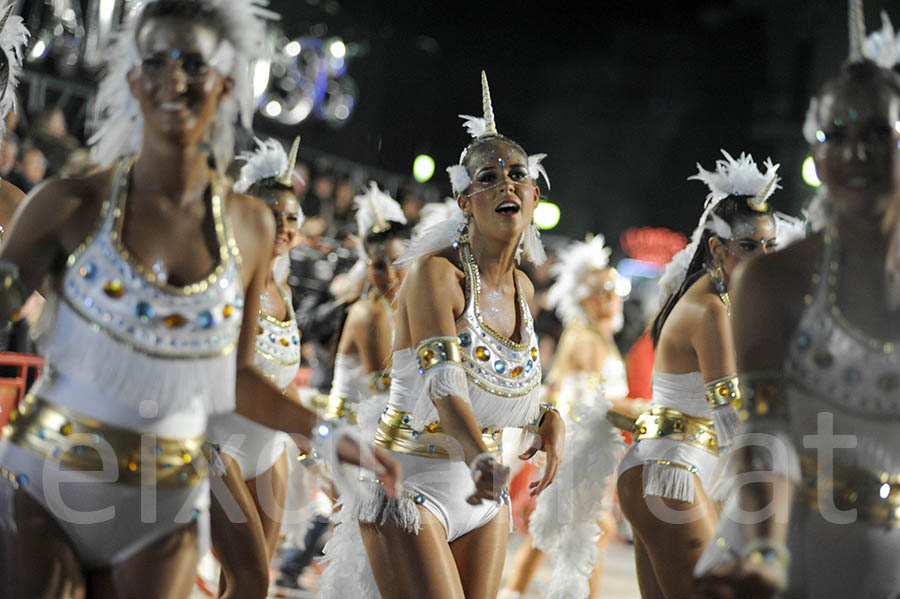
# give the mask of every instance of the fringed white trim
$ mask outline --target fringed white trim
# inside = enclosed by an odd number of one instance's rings
[[[712,411],[713,417],[718,443],[720,448],[729,448],[732,444],[739,433],[741,428],[741,422],[735,409],[730,405],[723,405],[715,407]]]
[[[380,599],[381,595],[377,587],[365,547],[363,543],[358,520],[353,515],[354,507],[343,502],[341,509],[332,514],[331,520],[334,525],[332,533],[324,548],[323,562],[325,569],[319,580],[319,597],[323,599],[345,599],[349,598],[370,599]]]
[[[694,502],[694,475],[688,470],[680,467],[651,462],[643,467],[643,482],[644,496],[656,496],[683,501],[689,503]]]
[[[360,462],[372,462],[369,444],[360,444],[358,432],[354,426],[346,425],[339,421],[333,421],[328,424],[319,424],[312,440],[314,450],[325,462],[330,469],[332,481],[339,494],[349,501],[358,493],[358,487],[345,472],[338,455],[338,447],[343,438],[349,438],[359,446],[360,454]],[[356,469],[354,469],[354,478],[356,478]]]
[[[211,413],[231,412],[235,407],[236,352],[209,358],[187,359],[169,359],[151,356],[132,350],[103,333],[96,330],[61,301],[52,316],[47,309],[43,310],[41,329],[47,332],[36,341],[49,366],[79,382],[102,390],[104,395],[136,409],[146,400],[154,403],[160,417],[174,409],[183,409],[186,403],[199,402]]]
[[[413,499],[402,491],[397,499],[388,499],[382,484],[368,481],[360,481],[359,490],[348,510],[348,516],[366,523],[377,523],[382,526],[390,523],[408,532],[418,534],[421,527],[421,515]]]
[[[363,443],[372,443],[382,414],[389,397],[389,393],[381,393],[368,398],[362,399],[357,405],[357,421],[360,432],[360,437]]]
[[[464,369],[458,363],[448,362],[442,362],[431,367],[423,376],[423,381],[417,402],[413,410],[411,427],[420,431],[427,425],[440,420],[434,401],[451,396],[455,396],[470,404],[468,384]]]
[[[566,443],[566,454],[555,480],[538,498],[529,524],[534,546],[550,554],[553,559],[554,569],[548,597],[566,598],[585,597],[588,591],[588,580],[600,557],[597,541],[602,532],[598,523],[601,512],[612,507],[601,504],[619,460],[621,443],[619,433],[606,420],[605,415],[612,405],[601,396],[592,407],[576,406],[570,419]]]

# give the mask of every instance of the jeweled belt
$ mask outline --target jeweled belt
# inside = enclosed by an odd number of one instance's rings
[[[634,441],[665,438],[686,443],[715,455],[719,455],[719,447],[712,419],[688,415],[672,408],[654,407],[639,416],[633,420],[621,413],[609,411],[606,418],[617,427],[632,433]]]
[[[357,424],[357,412],[355,408],[355,404],[343,397],[335,395],[330,395],[326,406],[324,412],[325,417],[329,419],[342,419],[353,424]]]
[[[382,415],[376,431],[374,444],[397,452],[424,457],[462,460],[462,453],[456,441],[443,432],[439,425],[435,424],[428,425],[423,431],[417,431],[410,426],[412,414],[387,407]],[[486,428],[482,430],[482,438],[486,445],[489,453],[498,454],[502,451],[501,436],[501,429]]]
[[[138,432],[97,421],[60,406],[29,395],[10,414],[9,423],[2,429],[2,438],[46,460],[55,460],[68,469],[87,472],[99,472],[107,470],[100,452],[112,449],[118,469],[118,478],[115,482],[132,485],[151,484],[168,487],[197,485],[207,477],[207,461],[202,451],[206,435],[182,438],[168,438]]]
[[[900,474],[894,474],[872,470],[838,461],[833,461],[833,474],[830,480],[819,481],[817,458],[816,453],[801,453],[802,479],[797,488],[796,499],[808,504],[815,509],[820,510],[818,499],[819,487],[823,493],[829,494],[835,509],[842,511],[856,509],[858,518],[873,524],[895,527],[900,527]]]

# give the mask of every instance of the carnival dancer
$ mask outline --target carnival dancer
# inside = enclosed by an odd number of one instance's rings
[[[214,552],[222,568],[219,587],[219,596],[243,597],[264,596],[268,588],[269,568],[279,536],[285,502],[288,471],[287,444],[291,442],[284,434],[250,420],[235,412],[211,415],[207,430],[208,441],[220,455],[225,467],[221,479],[241,511],[237,522],[226,510],[216,493],[212,494],[211,526]],[[233,190],[261,199],[273,212],[276,224],[273,252],[258,311],[253,360],[255,366],[290,398],[300,401],[293,382],[300,364],[300,334],[293,310],[291,291],[286,281],[290,265],[289,252],[298,239],[302,216],[292,182],[300,137],[294,140],[289,156],[277,139],[256,140],[257,150],[237,157],[245,162]]]
[[[609,265],[610,249],[605,246],[603,235],[588,235],[584,242],[575,242],[561,252],[551,271],[556,278],[548,293],[548,304],[555,309],[565,325],[546,383],[550,388],[549,397],[566,420],[569,448],[562,468],[576,456],[571,450],[576,423],[593,412],[601,430],[588,430],[592,467],[589,472],[596,473],[597,486],[581,498],[587,503],[577,523],[588,538],[578,543],[562,529],[576,517],[560,520],[557,501],[547,503],[547,499],[564,481],[562,472],[538,501],[544,508],[532,513],[532,524],[544,533],[533,545],[530,533],[517,553],[506,590],[506,598],[524,592],[543,558],[542,549],[567,544],[566,556],[555,555],[554,573],[546,593],[549,598],[577,586],[580,596],[597,596],[602,569],[603,554],[617,527],[611,512],[613,498],[608,481],[622,452],[615,449],[621,446],[606,421],[605,414],[611,402],[620,412],[629,413],[635,404],[627,399],[628,389],[624,362],[612,337],[623,325],[622,298],[628,294],[630,283]],[[589,549],[589,556],[571,555],[573,545]],[[583,481],[589,476],[588,470],[579,467],[579,477]],[[599,533],[599,541],[592,543]],[[599,439],[605,434],[605,443]]]
[[[707,492],[719,459],[721,445],[728,447],[738,427],[737,414],[731,403],[737,396],[736,371],[730,319],[732,310],[727,283],[737,264],[746,258],[771,251],[775,246],[775,221],[768,200],[777,186],[777,166],[767,160],[761,173],[752,157],[743,153],[736,159],[723,150],[724,159],[718,160],[714,172],[698,167],[698,173],[690,178],[704,182],[710,189],[700,221],[688,246],[673,258],[660,281],[662,306],[650,330],[656,349],[651,408],[630,425],[634,441],[618,467],[618,487],[620,506],[633,527],[636,563],[642,596],[678,598],[690,596],[692,582],[691,571],[716,525],[716,510]]]
[[[0,467],[6,481],[0,487],[0,582],[5,597],[74,596],[187,597],[194,580],[198,534],[208,504],[207,465],[202,453],[208,414],[234,410],[267,426],[314,437],[322,452],[358,460],[360,447],[299,404],[285,399],[278,387],[252,365],[260,297],[269,276],[275,230],[270,209],[254,198],[225,190],[210,163],[227,165],[233,148],[233,124],[239,116],[247,126],[253,111],[250,62],[261,54],[265,32],[258,4],[235,0],[159,0],[143,4],[128,16],[98,94],[99,127],[93,150],[102,170],[87,176],[49,181],[31,195],[16,216],[0,255],[3,278],[0,312],[7,319],[33,290],[48,282],[53,290],[39,326],[39,345],[47,364],[31,395],[22,402],[0,440]],[[389,493],[396,473],[394,461],[376,448]]]
[[[783,252],[747,263],[737,278],[734,298],[737,357],[747,421],[733,458],[736,474],[745,480],[724,510],[716,538],[700,559],[696,597],[765,599],[773,596],[802,599],[896,597],[900,592],[898,505],[900,498],[900,442],[896,434],[900,413],[896,399],[900,388],[900,220],[900,197],[898,193],[900,77],[868,59],[863,52],[862,3],[850,1],[850,59],[812,101],[804,128],[823,188],[809,216],[821,216],[811,236]]]
[[[390,388],[391,347],[393,340],[394,298],[402,280],[402,271],[393,264],[405,249],[403,241],[408,235],[405,217],[399,204],[372,181],[365,194],[355,196],[356,218],[360,257],[349,274],[338,300],[350,304],[337,347],[334,376],[326,415],[331,418],[343,418],[354,424],[366,422],[364,438],[372,437]],[[378,395],[384,395],[380,406],[368,410],[368,417],[360,420],[358,411],[366,408],[361,404]]]
[[[564,425],[557,412],[539,407],[538,388],[541,379],[537,342],[528,304],[533,286],[514,265],[518,254],[538,263],[545,258],[531,217],[540,195],[534,179],[542,172],[541,155],[528,157],[518,144],[497,133],[486,78],[482,72],[484,119],[464,117],[474,140],[462,154],[459,164],[448,168],[460,210],[457,217],[420,236],[403,258],[413,263],[399,291],[390,400],[376,432],[376,444],[389,449],[404,468],[405,476],[398,499],[386,499],[379,477],[366,477],[356,513],[378,590],[386,597],[494,597],[498,593],[509,531],[509,516],[506,508],[508,469],[497,460],[499,428],[533,424],[539,436],[524,456],[525,460],[540,449],[546,452],[547,468],[543,479],[534,483],[533,493],[540,493],[554,478],[563,449]]]
[[[371,181],[366,193],[355,197],[359,259],[348,275],[338,301],[351,302],[341,333],[336,355],[334,376],[326,416],[340,418],[358,427],[361,439],[372,440],[388,399],[391,379],[391,353],[394,336],[394,302],[404,271],[394,264],[405,248],[403,240],[409,235],[401,205]],[[355,497],[341,498],[331,520],[336,527],[324,549],[325,570],[320,580],[320,590],[323,597],[344,597],[356,595],[361,584],[376,594],[356,515]]]

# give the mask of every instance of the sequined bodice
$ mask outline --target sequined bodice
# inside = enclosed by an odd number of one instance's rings
[[[104,203],[102,223],[98,231],[77,249],[68,259],[61,292],[62,300],[92,327],[133,350],[155,357],[185,359],[217,356],[233,351],[240,331],[243,303],[243,285],[239,270],[240,256],[224,211],[222,195],[214,188],[210,202],[219,249],[219,264],[206,278],[189,285],[178,287],[169,285],[139,264],[123,245],[121,236],[131,161],[126,159],[117,169],[109,199]]]
[[[482,319],[479,307],[479,298],[481,287],[477,264],[468,244],[462,244],[459,249],[466,276],[466,288],[467,302],[465,310],[456,322],[460,343],[462,365],[470,382],[493,394],[508,397],[519,397],[527,394],[541,382],[541,369],[538,350],[538,342],[527,301],[517,284],[518,305],[521,311],[522,325],[520,333],[521,343],[516,343],[491,329]]]
[[[285,288],[279,284],[278,288],[288,312],[286,321],[282,321],[260,311],[258,317],[255,344],[254,364],[258,368],[280,388],[284,389],[296,376],[300,361],[300,332],[295,317],[290,295]]]
[[[825,242],[823,254],[823,264],[814,276],[815,289],[807,299],[808,305],[801,317],[799,325],[791,340],[786,365],[786,373],[789,382],[820,402],[864,418],[900,420],[900,351],[895,343],[873,339],[858,331],[844,319],[835,302],[834,286],[837,274],[836,265],[832,263],[833,244]]]

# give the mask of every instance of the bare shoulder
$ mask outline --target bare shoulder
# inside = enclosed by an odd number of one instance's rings
[[[271,231],[274,238],[274,219],[268,207],[261,200],[246,194],[232,192],[229,196],[226,206],[229,214],[237,228],[246,228],[255,233],[261,234]]]
[[[527,301],[530,305],[533,304],[535,291],[533,283],[525,272],[517,268],[515,272],[517,283],[524,294]]]
[[[419,291],[430,289],[433,293],[438,294],[450,292],[455,289],[461,293],[459,282],[465,275],[453,260],[453,256],[448,251],[424,256],[416,260],[408,271],[404,281],[404,286]]]

